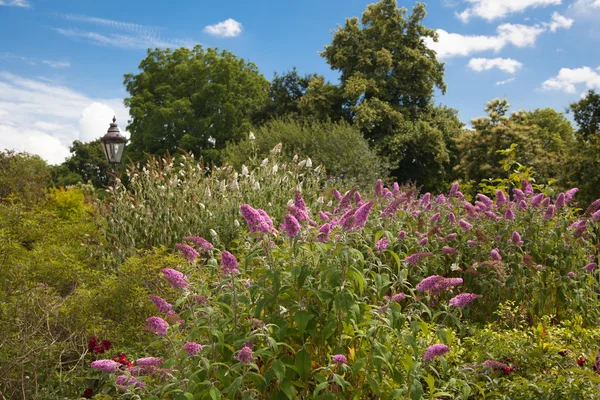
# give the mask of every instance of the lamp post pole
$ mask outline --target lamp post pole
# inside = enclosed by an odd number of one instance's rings
[[[116,117],[113,117],[113,119],[106,134],[101,139],[101,141],[104,153],[108,162],[111,166],[112,171],[111,175],[111,186],[114,187],[116,180],[116,165],[120,163],[122,158],[127,139],[121,135],[120,130],[116,122]]]

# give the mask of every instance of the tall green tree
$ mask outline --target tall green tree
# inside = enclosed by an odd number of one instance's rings
[[[578,133],[583,137],[581,138],[586,139],[593,135],[598,135],[600,132],[600,95],[593,90],[590,90],[581,100],[570,104],[569,111],[573,113],[573,117],[579,128]]]
[[[270,120],[278,119],[282,117],[324,122],[328,120],[337,121],[349,118],[342,106],[343,100],[340,87],[334,84],[325,81],[323,76],[313,73],[301,76],[295,68],[280,75],[276,73],[269,87],[269,96],[264,106],[256,113],[253,123],[259,126]]]
[[[445,92],[444,65],[436,59],[436,53],[425,44],[427,39],[437,41],[437,35],[435,31],[422,25],[426,16],[425,5],[418,3],[409,15],[407,8],[398,8],[395,0],[382,0],[368,6],[361,18],[350,18],[334,32],[332,41],[321,54],[333,69],[341,72],[342,109],[346,109],[350,118],[381,156],[387,160],[392,169],[392,174],[400,181],[412,180],[424,185],[427,190],[440,189],[450,177],[452,169],[451,147],[454,142],[453,138],[460,134],[463,126],[454,110],[432,105],[435,89]]]
[[[239,58],[230,52],[197,46],[192,49],[182,48],[174,50],[149,50],[147,57],[139,64],[139,74],[126,73],[124,82],[130,97],[125,99],[125,105],[130,108],[131,121],[127,128],[131,135],[128,153],[135,159],[141,158],[143,152],[159,155],[169,152],[174,153],[180,148],[202,155],[212,161],[218,161],[220,150],[224,148],[227,141],[238,141],[249,130],[252,116],[265,101],[268,94],[268,81],[260,74],[256,65]]]
[[[56,186],[66,186],[75,184],[79,182],[91,183],[96,187],[101,188],[109,185],[109,174],[111,168],[105,157],[100,140],[101,139],[85,143],[77,140],[76,139],[70,147],[71,156],[60,165],[52,167],[51,172],[53,181]]]
[[[368,6],[360,20],[356,17],[347,19],[343,27],[339,27],[333,35],[332,41],[321,54],[332,68],[341,72],[341,85],[345,96],[367,138],[374,140],[380,140],[393,133],[398,118],[415,120],[423,113],[430,109],[435,87],[445,93],[446,86],[443,80],[445,65],[436,59],[436,53],[426,45],[425,39],[430,38],[437,42],[437,35],[435,31],[422,25],[426,13],[424,4],[417,4],[409,16],[406,8],[398,8],[395,0],[382,0]]]
[[[467,132],[457,140],[460,157],[460,162],[456,169],[463,178],[479,182],[485,179],[502,177],[506,175],[501,162],[505,157],[497,151],[508,149],[512,144],[516,144],[515,161],[532,169],[538,182],[544,183],[556,178],[564,188],[567,184],[564,165],[570,148],[575,144],[574,130],[564,115],[552,109],[539,109],[532,111],[519,111],[509,115],[510,105],[506,99],[494,99],[486,104],[487,116],[471,120],[473,130]]]

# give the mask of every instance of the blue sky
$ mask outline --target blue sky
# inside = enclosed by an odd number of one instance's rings
[[[170,47],[200,45],[226,49],[256,64],[267,78],[296,66],[301,73],[317,72],[336,82],[339,74],[331,70],[318,53],[331,39],[331,31],[348,17],[361,15],[370,0],[324,0],[278,1],[274,0],[178,1],[176,7],[169,1],[0,0],[0,147],[27,151],[38,154],[51,163],[61,162],[68,154],[68,146],[74,139],[86,141],[101,137],[114,113],[124,128],[128,114],[121,101],[127,94],[123,86],[123,73],[135,72],[148,47]],[[496,97],[507,97],[514,110],[550,107],[562,111],[590,88],[600,89],[600,0],[432,0],[427,2],[428,16],[424,24],[439,31],[441,41],[430,44],[446,64],[447,94],[436,98],[436,102],[458,109],[460,118],[465,122],[482,114],[486,101]],[[399,0],[399,6],[412,7],[416,2]]]

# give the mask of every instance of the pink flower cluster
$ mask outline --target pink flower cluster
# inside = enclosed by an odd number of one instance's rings
[[[437,357],[439,357],[444,355],[449,352],[449,348],[447,345],[443,344],[434,344],[436,345],[429,346],[425,353],[423,357],[424,360],[429,360],[429,361],[433,360]]]
[[[416,285],[416,290],[423,292],[427,291],[428,292],[433,295],[437,294],[444,290],[452,288],[459,285],[463,284],[463,278],[448,278],[438,275],[434,275],[423,279],[420,283]]]

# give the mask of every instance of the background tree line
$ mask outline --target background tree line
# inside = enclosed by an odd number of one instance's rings
[[[574,129],[564,114],[551,109],[510,112],[507,100],[492,100],[485,106],[487,116],[473,120],[469,129],[459,119],[456,109],[434,103],[434,91],[445,92],[444,65],[425,44],[424,38],[438,39],[435,31],[422,25],[427,13],[424,4],[417,4],[410,13],[406,8],[398,8],[395,0],[382,0],[368,6],[361,18],[349,18],[333,34],[331,43],[320,53],[332,69],[340,73],[339,83],[333,83],[316,73],[300,75],[295,68],[266,80],[256,65],[226,51],[210,48],[151,49],[139,65],[139,72],[126,74],[123,81],[130,96],[124,100],[130,111],[128,130],[132,135],[125,156],[134,162],[145,160],[146,155],[176,154],[180,149],[192,152],[217,165],[228,161],[238,167],[253,157],[263,157],[275,144],[282,142],[286,156],[311,156],[315,162],[324,164],[331,176],[342,177],[360,184],[371,181],[374,176],[388,177],[399,182],[412,181],[428,190],[442,190],[456,180],[479,182],[484,179],[506,175],[500,164],[502,155],[497,152],[516,144],[515,161],[532,169],[536,180],[541,183],[553,180],[559,188],[579,187],[582,201],[590,201],[600,196],[599,158],[600,96],[593,91],[569,107],[578,128]],[[71,148],[72,157],[51,171],[55,185],[92,181],[98,187],[108,184],[107,167],[98,142],[83,143],[76,141]],[[256,141],[249,144],[249,131],[255,131]]]

